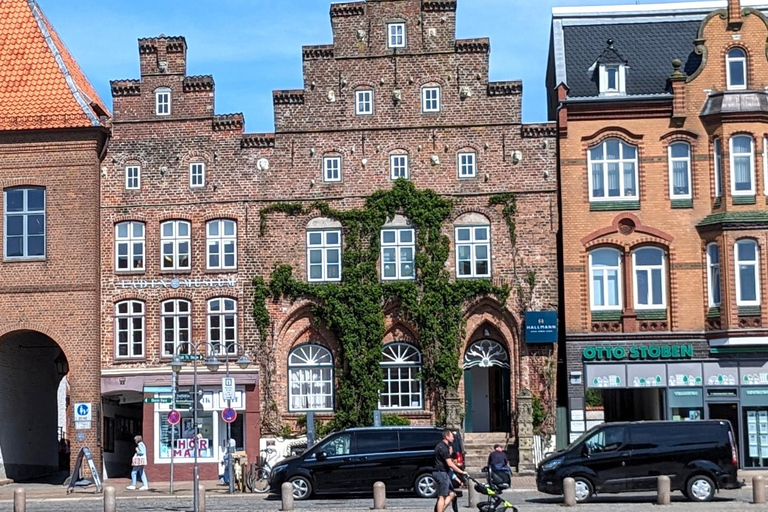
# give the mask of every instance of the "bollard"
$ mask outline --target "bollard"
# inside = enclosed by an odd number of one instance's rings
[[[282,502],[281,511],[293,511],[294,509],[293,486],[290,482],[286,482],[281,485],[281,496]]]
[[[25,489],[21,488],[17,488],[14,492],[14,512],[26,512],[26,494]]]
[[[373,484],[373,492],[374,510],[382,510],[386,509],[386,485],[382,482],[378,481]]]
[[[471,509],[477,509],[477,506],[481,501],[480,493],[475,489],[475,484],[471,481],[467,482],[468,494],[468,507]]]
[[[576,505],[575,486],[575,481],[572,477],[568,477],[563,480],[563,486],[564,506],[570,507]]]
[[[666,505],[670,504],[671,498],[671,490],[670,478],[665,475],[660,475],[657,479],[657,505]]]
[[[753,496],[753,504],[764,504],[766,501],[766,492],[765,487],[764,480],[763,476],[758,475],[752,478]]]
[[[107,486],[104,490],[104,512],[116,512],[116,499],[115,488],[112,486]]]
[[[199,512],[205,512],[206,510],[206,504],[205,487],[201,484],[198,485],[199,502],[198,504]]]

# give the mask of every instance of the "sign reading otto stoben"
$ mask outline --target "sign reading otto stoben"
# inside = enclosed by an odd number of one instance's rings
[[[174,289],[183,288],[210,288],[237,287],[237,279],[233,277],[222,279],[189,279],[185,278],[181,279],[176,278],[172,279],[139,279],[117,282],[116,287],[124,289],[166,288]]]
[[[675,345],[612,346],[589,346],[584,348],[582,352],[583,359],[589,361],[599,361],[642,360],[673,359],[691,359],[694,355],[694,349],[692,344],[673,344]]]

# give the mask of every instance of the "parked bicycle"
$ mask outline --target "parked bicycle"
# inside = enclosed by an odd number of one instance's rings
[[[270,486],[269,481],[274,464],[280,459],[279,455],[276,448],[268,447],[261,452],[266,454],[261,457],[259,462],[251,464],[246,480],[246,485],[252,492],[259,493],[265,493],[269,491]]]

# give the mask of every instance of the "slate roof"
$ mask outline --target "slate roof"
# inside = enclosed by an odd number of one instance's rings
[[[100,116],[109,114],[108,110],[34,0],[0,0],[0,130],[14,130],[88,127],[101,125]]]

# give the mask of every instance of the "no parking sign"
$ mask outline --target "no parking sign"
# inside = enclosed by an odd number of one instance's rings
[[[232,408],[226,408],[222,410],[221,414],[222,420],[228,423],[231,423],[235,421],[237,417],[237,412]]]

